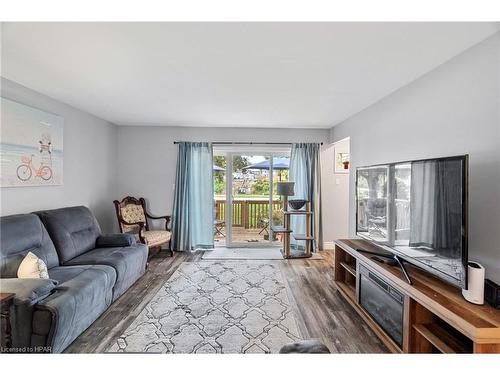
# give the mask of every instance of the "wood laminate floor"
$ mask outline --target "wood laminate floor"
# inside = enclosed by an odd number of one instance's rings
[[[333,251],[326,250],[321,252],[323,260],[300,259],[273,261],[279,263],[285,279],[288,293],[302,337],[319,339],[328,346],[332,353],[385,353],[389,351],[352,308],[340,295],[333,280]],[[176,253],[173,258],[162,252],[151,260],[146,274],[106,310],[100,318],[96,321],[66,349],[66,353],[103,353],[133,321],[182,262],[192,262],[201,261],[202,253]]]

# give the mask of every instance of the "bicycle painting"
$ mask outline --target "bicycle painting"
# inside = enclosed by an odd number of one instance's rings
[[[2,139],[0,145],[1,168],[0,187],[63,185],[63,118],[57,115],[46,112],[0,97],[2,113]]]

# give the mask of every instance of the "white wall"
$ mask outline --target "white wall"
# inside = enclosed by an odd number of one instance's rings
[[[350,136],[351,144],[351,176],[350,187],[353,192],[355,181],[352,174],[357,166],[403,160],[455,155],[468,153],[470,157],[469,214],[469,257],[483,263],[487,270],[487,276],[500,283],[500,242],[498,238],[500,227],[500,32],[468,50],[424,76],[342,123],[332,128],[331,137],[332,142]],[[355,206],[354,195],[350,197],[350,234],[354,235],[354,220]]]
[[[349,238],[349,225],[350,221],[349,208],[349,193],[350,189],[349,184],[350,174],[334,173],[335,150],[342,153],[350,153],[350,140],[347,138],[331,144],[324,148],[322,156],[322,200],[324,227],[324,232],[323,237],[326,247],[332,248],[334,239]]]
[[[177,147],[172,142],[177,141],[221,141],[260,142],[327,142],[330,130],[277,129],[227,128],[160,127],[141,126],[120,126],[118,130],[118,146],[117,167],[118,173],[115,198],[120,199],[127,195],[146,197],[149,202],[150,210],[155,214],[170,214],[172,209],[177,153]]]
[[[108,232],[118,230],[112,201],[129,195],[146,197],[153,212],[158,214],[171,213],[174,186],[177,151],[174,141],[243,141],[268,142],[328,142],[330,130],[227,128],[145,127],[119,127],[43,95],[9,80],[2,78],[1,96],[64,117],[64,185],[60,186],[9,188],[1,188],[1,202],[0,215],[7,215],[74,205],[86,205],[95,213],[104,231]]]
[[[60,115],[64,118],[64,185],[60,186],[26,187],[18,187],[0,188],[1,202],[0,215],[6,215],[31,212],[37,210],[58,208],[66,206],[81,205],[88,206],[94,213],[98,219],[104,231],[110,231],[116,219],[111,197],[112,188],[115,177],[114,163],[116,154],[115,126],[107,122],[36,92],[6,79],[1,78],[1,96],[42,110]]]

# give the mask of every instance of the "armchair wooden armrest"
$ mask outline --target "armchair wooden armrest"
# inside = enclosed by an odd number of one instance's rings
[[[169,227],[168,227],[171,220],[171,216],[167,215],[163,216],[154,216],[149,213],[150,212],[145,211],[146,217],[150,219],[156,220],[161,219],[166,219],[165,228],[168,232],[170,230]]]
[[[147,212],[146,211],[146,216],[151,219],[163,219],[170,220],[171,216],[166,215],[164,216],[154,216]]]

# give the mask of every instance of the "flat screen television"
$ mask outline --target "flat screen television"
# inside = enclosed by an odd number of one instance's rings
[[[467,215],[468,195],[468,155],[390,163],[356,168],[356,232],[358,236],[373,242],[408,262],[417,266],[456,286],[467,289],[468,231]]]

